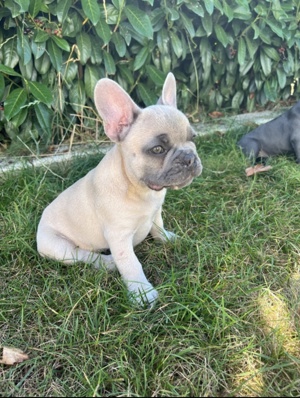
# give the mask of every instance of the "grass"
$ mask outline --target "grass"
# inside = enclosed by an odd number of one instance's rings
[[[146,273],[161,295],[153,310],[141,310],[131,307],[119,274],[96,270],[85,264],[69,266],[41,258],[36,252],[35,233],[43,209],[55,196],[97,164],[101,156],[80,157],[71,164],[57,166],[53,172],[42,168],[19,171],[1,176],[0,219],[1,250],[0,255],[0,344],[19,348],[29,354],[29,360],[14,366],[0,365],[0,396],[142,396],[299,396],[300,392],[300,231],[299,212],[300,170],[294,159],[282,156],[268,160],[272,167],[269,172],[246,178],[244,170],[248,164],[236,146],[236,141],[245,131],[234,131],[221,135],[216,134],[198,139],[198,150],[204,166],[203,174],[184,190],[168,192],[164,208],[165,225],[181,237],[175,244],[159,245],[148,239],[135,249]]]

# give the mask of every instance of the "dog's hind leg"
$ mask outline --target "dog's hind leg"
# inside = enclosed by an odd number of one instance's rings
[[[69,264],[73,264],[77,262],[84,262],[92,265],[97,268],[103,267],[109,270],[112,270],[116,268],[111,255],[104,255],[100,253],[82,249],[77,246],[71,241],[57,232],[52,228],[48,226],[39,226],[37,233],[37,248],[39,253],[44,257],[51,258]]]

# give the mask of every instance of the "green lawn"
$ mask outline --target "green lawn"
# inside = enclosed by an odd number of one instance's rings
[[[164,208],[165,227],[181,236],[176,242],[162,245],[148,239],[135,249],[146,273],[161,295],[153,310],[140,310],[131,307],[119,274],[96,270],[85,264],[69,266],[41,258],[36,251],[35,232],[42,210],[56,195],[96,165],[100,157],[82,157],[74,160],[73,165],[58,165],[53,172],[42,168],[20,171],[1,176],[0,205],[0,344],[20,348],[29,355],[29,360],[14,366],[0,365],[0,396],[151,396],[300,396],[300,219],[299,215],[300,169],[292,157],[270,158],[271,171],[246,178],[245,171],[248,163],[236,147],[236,141],[245,131],[233,131],[223,135],[216,134],[199,138],[198,147],[204,168],[203,173],[186,189],[168,192]]]

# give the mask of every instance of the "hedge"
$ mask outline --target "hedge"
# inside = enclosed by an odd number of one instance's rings
[[[180,108],[186,112],[197,115],[200,111],[225,110],[253,110],[257,105],[288,98],[291,94],[298,95],[300,31],[300,0],[162,0],[107,0],[103,1],[55,0],[0,0],[0,100],[2,104],[0,112],[0,132],[2,139],[30,141],[47,145],[69,135],[74,124],[84,124],[86,128],[95,128],[96,118],[93,101],[93,91],[96,81],[106,75],[122,85],[142,107],[155,103],[166,75],[171,70],[175,74],[178,84],[178,100]]]

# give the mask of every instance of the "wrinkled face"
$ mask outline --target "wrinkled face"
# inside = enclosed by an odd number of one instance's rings
[[[122,145],[122,151],[127,154],[124,157],[125,166],[128,176],[151,189],[158,191],[164,188],[179,189],[191,183],[193,179],[201,174],[202,170],[202,166],[193,141],[195,134],[190,125],[185,115],[176,109],[168,106],[154,105],[143,110],[141,114],[137,117]]]

